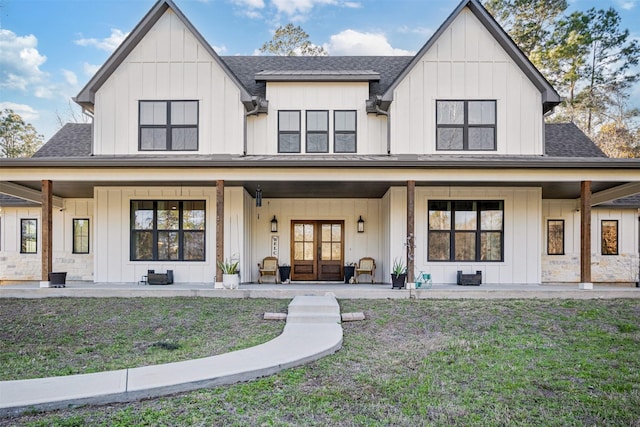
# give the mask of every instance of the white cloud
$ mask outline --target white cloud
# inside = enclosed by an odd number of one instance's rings
[[[99,65],[90,64],[84,61],[83,66],[83,71],[86,75],[93,76],[99,70],[101,66]]]
[[[398,29],[398,32],[405,34],[415,34],[425,38],[425,40],[430,37],[433,33],[434,32],[432,29],[425,27],[413,27],[403,26]]]
[[[118,29],[111,29],[111,33],[109,37],[103,39],[89,38],[82,38],[74,41],[75,43],[81,46],[92,46],[110,53],[112,52],[122,43],[129,33],[125,33]]]
[[[291,17],[295,17],[298,21],[302,16],[310,12],[317,5],[337,5],[337,0],[272,0],[273,4],[277,8],[278,12],[283,12]]]
[[[631,10],[636,6],[637,2],[637,0],[618,0],[617,3],[621,9],[626,10]]]
[[[25,104],[20,104],[12,102],[0,102],[0,110],[9,109],[20,115],[25,122],[28,122],[40,118],[39,112],[30,106]]]
[[[73,86],[77,85],[78,83],[77,75],[73,72],[62,68],[62,72],[64,76],[67,83]]]
[[[264,0],[232,0],[232,3],[238,6],[251,8],[252,9],[261,9],[265,7],[265,5]]]
[[[416,53],[402,49],[393,48],[383,33],[372,33],[360,32],[349,29],[331,36],[329,43],[323,45],[324,49],[332,56],[349,55],[377,55],[392,56],[413,55]]]
[[[0,29],[0,67],[0,88],[5,89],[15,89],[26,91],[35,85],[42,84],[47,75],[39,67],[48,59],[37,50],[38,39],[33,35],[19,36],[9,30],[4,29]]]
[[[227,51],[227,49],[225,45],[219,46],[213,45],[212,47],[214,50],[218,55],[222,55],[226,53]]]
[[[351,1],[347,1],[343,3],[343,6],[347,8],[361,8],[362,6],[362,4],[358,2]]]

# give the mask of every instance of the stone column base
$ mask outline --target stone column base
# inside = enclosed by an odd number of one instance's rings
[[[49,288],[50,286],[50,282],[48,281],[40,281],[40,288]]]
[[[592,290],[593,288],[593,283],[579,283],[579,289],[584,290]]]

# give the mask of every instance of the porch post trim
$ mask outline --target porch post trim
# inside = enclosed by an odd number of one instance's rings
[[[407,283],[413,283],[415,280],[414,276],[415,264],[414,260],[415,256],[415,185],[415,181],[409,180],[411,181],[407,181],[407,237],[406,241],[407,249]]]
[[[49,281],[48,276],[51,271],[52,273],[52,219],[53,199],[52,180],[42,180],[41,203],[42,230],[41,228],[42,244],[41,269],[41,281]]]
[[[580,288],[584,289],[588,289],[592,288],[591,277],[591,194],[591,181],[582,181],[581,184],[580,210],[581,216],[581,243],[580,248],[581,252],[580,257]]]
[[[224,180],[217,180],[216,183],[216,282],[222,282],[222,271],[218,266],[218,262],[224,262]]]

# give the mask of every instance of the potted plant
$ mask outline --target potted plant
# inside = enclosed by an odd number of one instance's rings
[[[407,275],[406,267],[402,259],[395,258],[394,261],[391,275],[392,285],[392,289],[398,288],[401,289],[405,287],[405,283]]]
[[[225,260],[225,262],[218,261],[218,267],[222,270],[223,276],[223,287],[226,289],[237,289],[239,286],[239,261],[232,262],[232,261]]]

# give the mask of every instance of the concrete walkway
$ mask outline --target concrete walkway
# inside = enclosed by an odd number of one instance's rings
[[[122,402],[209,387],[245,381],[273,374],[287,368],[298,366],[336,352],[341,348],[343,333],[341,325],[340,309],[335,296],[328,294],[323,296],[296,296],[289,305],[287,321],[282,334],[269,342],[250,348],[210,357],[180,362],[80,375],[0,382],[0,415],[16,414],[31,409],[45,410],[63,408],[73,405]]]

